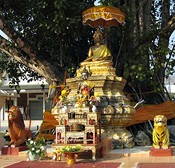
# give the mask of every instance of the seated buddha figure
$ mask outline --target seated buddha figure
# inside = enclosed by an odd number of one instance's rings
[[[80,63],[80,67],[77,71],[77,76],[81,76],[81,72],[85,69],[89,70],[92,75],[94,74],[98,74],[98,71],[100,74],[100,71],[108,67],[112,67],[111,53],[110,52],[106,45],[103,44],[103,40],[104,40],[102,32],[101,33],[100,29],[97,29],[93,36],[94,42],[95,44],[89,48],[88,57],[84,61]]]

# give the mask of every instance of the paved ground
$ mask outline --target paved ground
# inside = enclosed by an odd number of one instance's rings
[[[3,167],[17,162],[24,160],[26,160],[26,156],[19,156],[5,155],[1,155],[0,158],[0,168],[4,168]]]
[[[144,162],[151,163],[149,162],[160,163],[175,163],[175,157],[174,155],[169,157],[157,157],[149,156],[149,153],[150,147],[135,147],[132,149],[119,149],[111,151],[110,153],[106,155],[102,158],[98,158],[99,161],[110,162],[120,162],[122,163],[120,167],[121,168],[136,168],[137,163],[142,162],[142,163]],[[27,156],[25,151],[17,156],[9,155],[0,155],[0,168],[2,168],[5,166],[18,162],[23,160],[27,160]],[[173,152],[175,148],[175,147],[173,147]],[[77,161],[79,161],[78,159]]]

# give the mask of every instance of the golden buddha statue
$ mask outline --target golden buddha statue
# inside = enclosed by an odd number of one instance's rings
[[[103,40],[104,40],[102,32],[101,33],[100,29],[97,29],[93,36],[94,42],[95,44],[89,48],[88,56],[87,59],[80,63],[80,67],[77,71],[77,76],[79,77],[85,68],[89,71],[92,76],[97,75],[103,74],[110,75],[110,74],[114,75],[115,73],[115,69],[113,68],[112,67],[111,53],[110,52],[106,45],[103,44]],[[106,73],[103,72],[106,71]]]
[[[106,45],[105,45],[101,42],[103,42],[103,35],[101,31],[99,30],[101,29],[96,29],[98,30],[94,33],[93,37],[95,45],[90,47],[88,54],[88,58],[83,62],[93,61],[108,60],[111,58],[111,54],[109,50]]]

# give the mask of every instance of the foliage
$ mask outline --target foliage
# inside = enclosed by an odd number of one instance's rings
[[[27,140],[26,143],[28,150],[28,152],[31,152],[33,154],[37,154],[41,157],[44,157],[45,151],[45,147],[46,143],[44,138],[38,138],[34,140],[30,139]]]
[[[80,61],[86,57],[86,52],[88,49],[88,42],[86,39],[86,31],[81,22],[81,14],[83,10],[83,5],[82,1],[78,0],[76,2],[70,1],[60,0],[62,1],[55,0],[51,1],[45,0],[39,0],[20,1],[16,0],[12,3],[11,1],[6,0],[0,5],[1,12],[1,16],[4,17],[6,22],[14,28],[16,32],[22,36],[25,40],[29,42],[32,47],[34,51],[37,51],[37,57],[41,58],[49,62],[54,66],[55,64],[59,64],[64,68],[68,69],[72,74],[72,67],[74,67],[74,72]],[[12,73],[11,77],[12,76],[20,77],[18,76],[20,75]],[[28,59],[28,55],[24,54],[24,59]],[[30,73],[31,76],[37,76],[33,73]],[[22,75],[26,74],[24,72],[19,74]],[[84,56],[84,58],[81,57]]]
[[[10,85],[15,84],[19,84],[21,78],[21,80],[27,80],[25,81],[30,82],[34,80],[40,80],[42,77],[34,71],[30,69],[22,64],[18,63],[17,61],[13,59],[9,59],[3,52],[0,57],[0,72],[5,72],[3,73],[8,74],[8,78],[9,82]],[[3,78],[5,79],[5,75]]]
[[[124,34],[125,36],[122,48],[123,48],[119,59],[120,65],[124,67],[123,70],[123,75],[127,80],[127,84],[129,86],[124,88],[128,91],[126,92],[131,92],[137,95],[136,102],[140,99],[146,99],[146,96],[150,96],[143,94],[149,92],[159,94],[163,97],[165,97],[164,91],[163,86],[164,88],[164,79],[168,70],[169,74],[174,73],[174,68],[172,63],[174,54],[169,54],[175,52],[169,48],[168,44],[168,40],[169,36],[165,36],[160,33],[162,29],[162,22],[168,21],[162,19],[163,14],[161,12],[161,16],[157,17],[157,10],[163,10],[162,5],[159,1],[152,3],[152,7],[147,18],[143,18],[143,20],[150,18],[149,28],[145,28],[147,23],[144,20],[144,24],[140,23],[134,12],[138,12],[138,16],[140,13],[141,14],[139,18],[142,19],[142,15],[144,11],[143,8],[146,8],[147,3],[143,4],[140,4],[139,11],[132,11],[131,5],[126,6],[125,10],[127,14],[127,18],[126,23],[124,30]],[[153,100],[147,99],[147,103],[155,103]],[[163,101],[160,97],[158,101],[159,102]],[[139,5],[139,2],[134,4]],[[130,88],[130,90],[127,89]]]
[[[170,25],[169,29],[165,29],[169,19],[173,18],[175,4],[165,1],[156,1],[148,0],[147,3],[142,1],[128,1],[100,0],[101,3],[105,5],[112,5],[119,8],[126,14],[126,22],[125,26],[111,27],[105,30],[108,44],[113,56],[113,64],[116,69],[116,74],[125,78],[127,82],[126,92],[134,93],[144,96],[143,93],[147,91],[152,91],[163,96],[164,97],[164,77],[174,73],[174,67],[175,63],[174,54],[174,47],[168,48],[169,38],[173,31],[174,25]],[[8,24],[30,44],[37,55],[35,59],[42,59],[51,63],[52,66],[56,66],[60,65],[69,72],[68,76],[72,77],[78,66],[86,57],[89,46],[93,44],[92,35],[95,29],[88,26],[82,26],[82,11],[92,6],[93,6],[94,0],[75,1],[61,0],[55,0],[51,1],[47,0],[27,0],[22,1],[16,0],[13,1],[5,0],[0,3],[0,13]],[[0,69],[8,69],[8,73],[11,73],[10,79],[12,79],[12,83],[19,82],[17,78],[15,80],[14,76],[18,77],[22,75],[30,81],[36,74],[31,70],[30,77],[26,77],[28,69],[18,64],[13,60],[6,60],[4,64],[0,64],[1,68]],[[24,60],[28,60],[29,56],[18,48],[23,57]],[[168,9],[169,5],[171,5],[171,9]]]

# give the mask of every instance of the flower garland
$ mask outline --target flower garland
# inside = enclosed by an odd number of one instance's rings
[[[79,152],[83,150],[83,147],[81,145],[77,144],[78,145],[71,146],[67,145],[62,147],[61,149],[62,153],[76,152]]]

